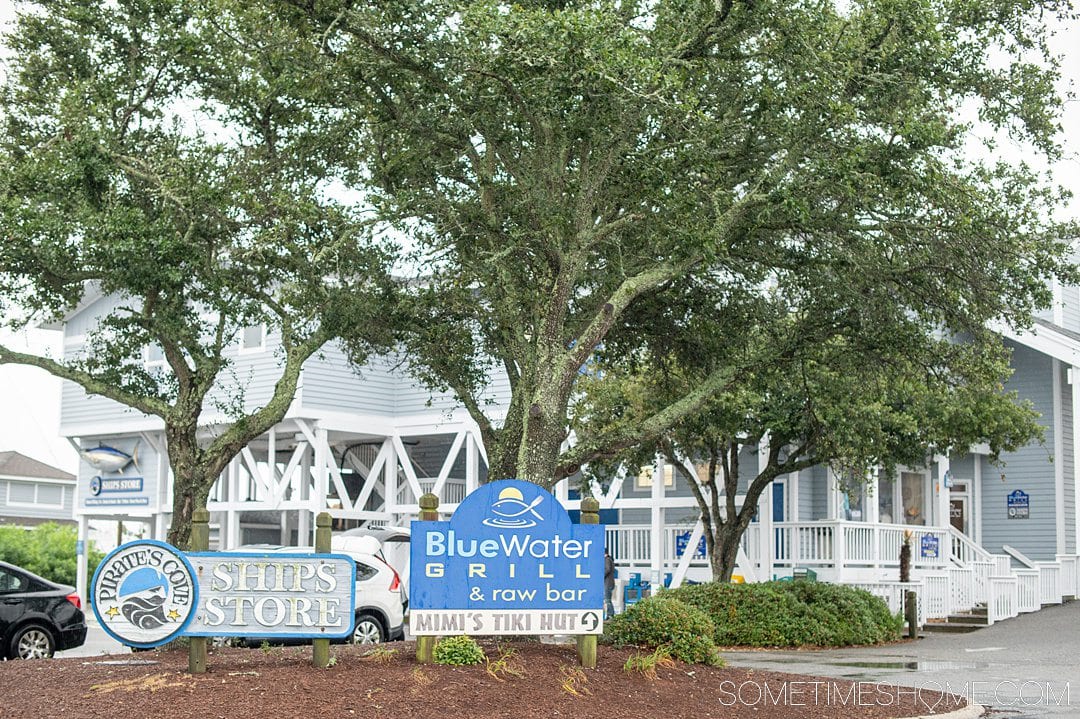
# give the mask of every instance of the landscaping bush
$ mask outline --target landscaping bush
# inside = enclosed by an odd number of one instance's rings
[[[713,623],[704,611],[664,594],[638,602],[626,612],[607,621],[604,635],[605,641],[619,647],[630,645],[649,649],[664,648],[675,658],[687,663],[718,664],[720,660],[712,637],[715,631]]]
[[[484,663],[486,658],[485,653],[475,640],[467,636],[456,636],[440,639],[434,649],[434,662],[438,664],[460,666]]]
[[[29,531],[18,527],[0,526],[0,560],[16,565],[53,582],[74,586],[76,582],[76,549],[77,531],[75,527],[60,525],[51,522],[39,525]],[[98,551],[88,541],[88,576],[92,577],[97,566],[105,555]]]
[[[714,623],[713,639],[717,646],[842,646],[879,643],[900,638],[901,617],[892,615],[883,601],[860,589],[827,583],[797,581],[744,584],[711,583],[685,586],[669,591],[669,595],[703,611]]]

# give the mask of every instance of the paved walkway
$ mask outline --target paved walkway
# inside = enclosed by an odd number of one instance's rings
[[[83,646],[55,653],[57,657],[93,657],[108,654],[122,654],[131,653],[130,649],[110,637],[106,633],[98,624],[92,612],[86,618],[88,630],[86,640]]]
[[[880,681],[907,687],[947,690],[970,697],[980,704],[998,710],[1003,719],[1031,719],[1039,717],[1080,717],[1080,600],[1061,606],[1054,606],[966,634],[931,634],[920,640],[878,647],[812,651],[725,651],[724,656],[730,665],[873,682]]]

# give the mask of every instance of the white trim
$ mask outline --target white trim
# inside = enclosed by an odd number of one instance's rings
[[[982,457],[979,455],[973,455],[973,476],[971,492],[973,509],[972,512],[972,537],[975,543],[981,546],[982,542],[982,484],[983,479],[982,466]]]
[[[1055,529],[1056,553],[1061,554],[1066,553],[1065,528],[1064,487],[1064,452],[1062,390],[1062,369],[1060,360],[1055,357],[1052,361],[1052,374],[1054,441],[1053,445],[1054,457],[1055,507]]]
[[[1073,365],[1072,370],[1073,382],[1071,386],[1072,416],[1073,435],[1072,439],[1074,472],[1073,471],[1074,493],[1074,554],[1080,554],[1080,455],[1080,415],[1080,392],[1077,387],[1080,383],[1080,366]]]
[[[24,482],[30,482],[52,484],[60,484],[66,486],[74,486],[77,482],[77,478],[70,479],[50,478],[40,478],[15,475],[0,475],[0,480],[6,480]]]
[[[1038,323],[1029,329],[1019,331],[1015,331],[1002,324],[993,325],[989,328],[1005,337],[1042,353],[1071,365],[1080,365],[1080,343],[1070,337],[1051,327]]]

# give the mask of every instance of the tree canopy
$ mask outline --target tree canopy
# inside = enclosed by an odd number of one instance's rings
[[[23,5],[15,28],[5,39],[10,54],[2,96],[4,131],[0,143],[0,308],[9,325],[54,321],[101,296],[82,346],[54,359],[0,348],[0,363],[28,363],[163,421],[174,478],[173,520],[168,539],[181,547],[186,544],[192,510],[204,506],[211,487],[233,456],[282,418],[293,399],[302,363],[338,332],[343,314],[368,326],[357,346],[378,335],[379,306],[385,294],[385,253],[357,236],[358,221],[349,208],[327,196],[333,176],[324,151],[338,141],[324,117],[302,101],[316,68],[267,18],[244,14],[238,5],[229,16],[218,16],[208,4],[154,0],[126,0],[116,3],[55,2]],[[243,328],[262,324],[278,346],[279,374],[272,398],[260,404],[245,403],[242,379],[229,374]],[[219,432],[206,433],[206,414],[227,418]],[[164,370],[145,364],[146,352],[160,353]]]
[[[713,0],[470,2],[424,1],[360,5],[345,0],[279,0],[274,8],[318,43],[324,65],[336,78],[324,96],[353,134],[354,174],[384,227],[408,234],[415,244],[418,281],[407,285],[400,323],[409,361],[424,382],[454,391],[482,430],[493,477],[517,476],[549,486],[587,463],[655,439],[714,400],[754,395],[771,407],[768,421],[781,421],[791,390],[793,361],[830,376],[821,391],[839,392],[842,367],[859,370],[845,382],[863,379],[859,357],[883,367],[873,379],[902,394],[914,373],[942,373],[942,387],[980,379],[979,393],[1000,380],[1001,354],[990,352],[989,322],[1025,325],[1034,308],[1048,304],[1051,279],[1073,277],[1063,255],[1073,229],[1049,220],[1065,196],[1032,168],[969,152],[975,129],[962,110],[1036,154],[1057,157],[1056,60],[1046,51],[1044,18],[1069,11],[1064,3],[1004,0],[868,0],[850,3]],[[647,329],[653,323],[676,332],[695,327],[718,335],[722,354],[697,364],[679,390],[652,395],[632,422],[582,422],[570,447],[568,413],[585,366],[640,356],[647,342],[668,339]],[[484,403],[489,382],[501,375],[510,380],[510,406],[495,410]],[[884,397],[863,410],[895,421]],[[974,340],[970,350],[937,339],[958,334]],[[767,389],[758,370],[763,367],[784,386]],[[894,380],[883,371],[888,365],[904,369]],[[725,411],[744,412],[737,400]]]

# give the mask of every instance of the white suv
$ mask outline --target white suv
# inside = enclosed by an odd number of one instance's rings
[[[361,644],[371,644],[404,639],[403,619],[405,607],[404,588],[398,572],[383,558],[379,541],[371,537],[333,537],[331,553],[349,556],[355,562],[355,585],[354,626],[352,636],[345,641]],[[314,553],[314,547],[293,547],[277,545],[247,545],[232,550],[239,552]],[[258,645],[262,640],[250,639],[245,643]]]

